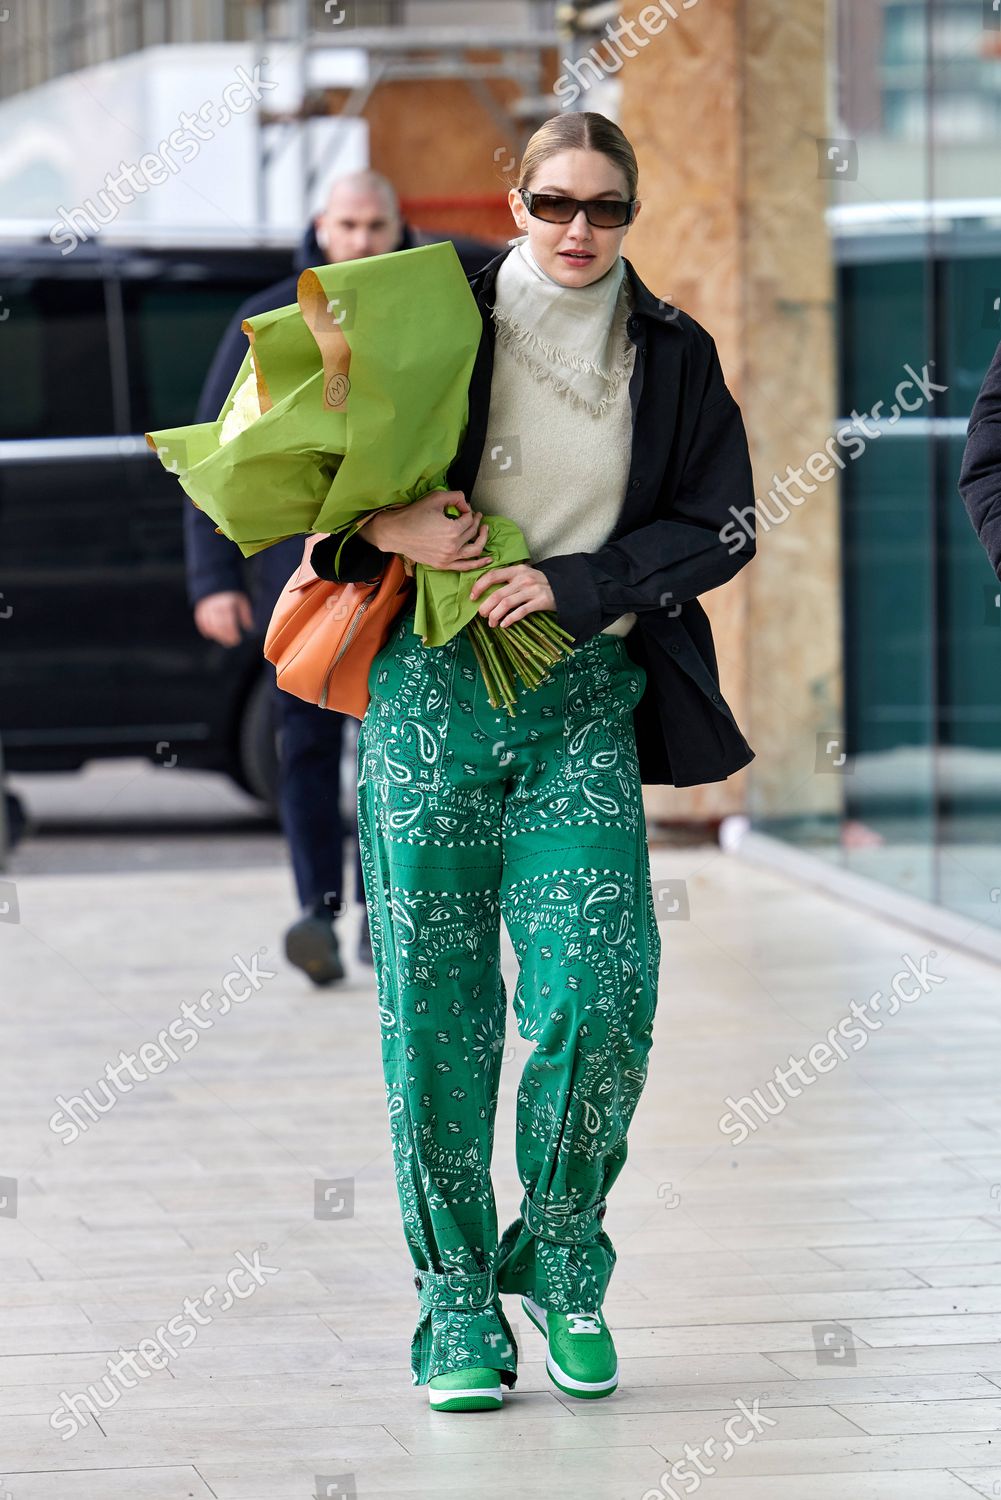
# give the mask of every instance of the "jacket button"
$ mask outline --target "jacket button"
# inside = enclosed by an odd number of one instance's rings
[[[422,1287],[422,1283],[421,1276],[418,1274],[414,1276],[414,1282],[415,1286],[419,1291]]]
[[[710,696],[712,696],[712,701],[718,703],[720,700],[720,696],[718,693],[714,693]]]
[[[669,649],[672,654],[676,654],[680,651],[680,647],[678,643],[672,643]]]
[[[635,490],[639,488],[641,483],[640,479],[633,479],[630,484],[630,489]]]
[[[636,331],[638,326],[637,320],[633,317],[630,317],[627,321],[627,331],[631,333]]]

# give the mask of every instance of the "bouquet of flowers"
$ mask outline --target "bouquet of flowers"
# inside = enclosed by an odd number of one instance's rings
[[[462,440],[468,417],[468,387],[481,332],[481,318],[452,242],[304,270],[298,281],[296,303],[244,321],[250,347],[216,421],[145,434],[148,442],[197,506],[248,556],[291,536],[318,532],[342,535],[335,570],[345,541],[375,509],[412,503],[434,490],[447,490],[446,475]],[[574,641],[550,612],[534,612],[499,630],[489,626],[468,594],[474,580],[490,568],[529,560],[523,534],[516,524],[500,516],[487,516],[489,561],[477,570],[456,571],[415,564],[415,631],[429,647],[443,644],[461,629],[467,629],[493,705],[514,713],[516,675],[529,689],[537,686]]]

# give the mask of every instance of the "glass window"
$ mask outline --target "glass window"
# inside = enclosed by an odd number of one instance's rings
[[[837,0],[840,115],[831,132],[854,140],[862,166],[856,181],[847,177],[833,190],[834,251],[838,264],[837,326],[840,373],[840,416],[870,412],[876,399],[889,405],[905,372],[914,376],[904,415],[891,414],[841,476],[845,744],[848,757],[833,841],[809,810],[788,819],[782,836],[828,852],[846,868],[943,905],[970,920],[970,934],[1001,927],[1001,585],[957,492],[970,412],[1001,340],[1001,200],[994,185],[1001,98],[1001,18],[986,0],[901,0],[879,7],[870,0]],[[1001,445],[994,459],[1001,493]]]
[[[130,428],[136,433],[194,422],[198,397],[224,331],[245,300],[290,274],[290,256],[267,252],[258,256],[228,257],[216,262],[209,254],[196,260],[155,260],[123,278],[122,291],[129,364]],[[287,301],[294,300],[294,284]]]
[[[0,439],[106,435],[115,432],[104,283],[98,270],[91,277],[36,274],[23,267],[8,275],[0,264],[0,346],[4,367],[9,372],[0,409]]]
[[[246,288],[183,284],[153,284],[129,289],[124,308],[129,329],[131,424],[136,432],[194,422],[196,405],[207,372],[226,326],[248,294]]]

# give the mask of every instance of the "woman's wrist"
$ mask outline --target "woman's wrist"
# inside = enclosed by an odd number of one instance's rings
[[[371,517],[355,533],[382,551],[393,550],[385,546],[385,538],[383,532],[383,527],[386,518],[381,512]]]

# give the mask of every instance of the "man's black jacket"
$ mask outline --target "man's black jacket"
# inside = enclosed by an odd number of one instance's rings
[[[748,446],[740,409],[726,386],[714,340],[694,318],[654,297],[625,260],[635,304],[626,329],[637,351],[630,389],[633,417],[631,460],[623,505],[610,539],[594,552],[567,553],[531,562],[548,578],[555,599],[557,620],[582,643],[628,610],[637,613],[637,623],[623,640],[630,656],[647,670],[647,687],[634,712],[641,780],[645,784],[696,785],[725,779],[755,756],[721,694],[711,627],[697,596],[726,582],[754,556],[754,493]],[[493,286],[506,249],[469,279],[484,324],[470,385],[467,431],[447,477],[448,487],[469,497],[474,487],[486,433],[494,349]],[[332,571],[338,537],[318,543],[311,559],[321,577],[361,580],[378,575],[387,556],[357,534],[344,545],[339,576]],[[539,496],[539,504],[559,503],[559,496]],[[750,524],[734,524],[741,512]]]
[[[241,326],[244,319],[295,302],[298,276],[304,268],[325,264],[326,258],[311,223],[297,252],[295,274],[267,288],[242,304],[225,331],[203,385],[195,417],[197,423],[216,420],[249,346]],[[188,600],[192,606],[207,595],[224,591],[244,591],[247,585],[243,557],[235,543],[216,532],[214,523],[205,512],[186,501],[184,511],[184,537]],[[304,538],[294,537],[255,554],[250,562],[256,628],[264,635],[280,590],[301,562]],[[397,251],[451,238],[467,276],[478,270],[497,254],[496,247],[473,239],[428,233],[404,224]]]
[[[1001,345],[999,345],[983,382],[971,414],[958,487],[974,528],[988,555],[997,577],[1001,580]]]

